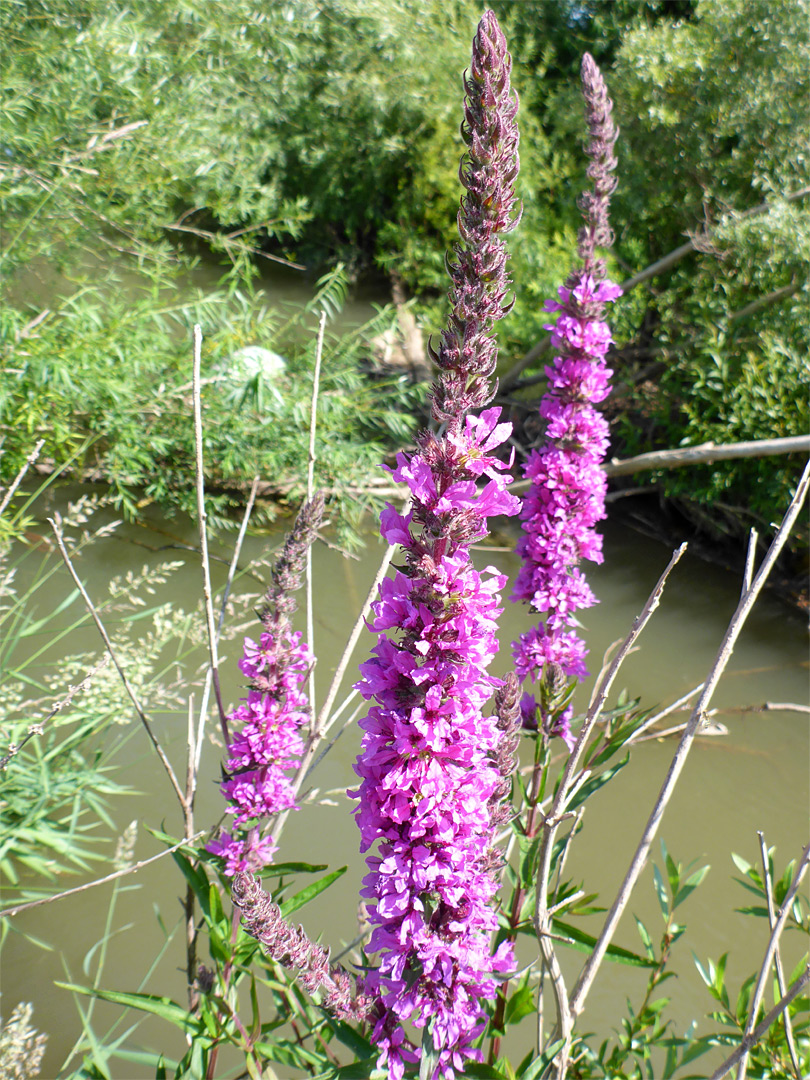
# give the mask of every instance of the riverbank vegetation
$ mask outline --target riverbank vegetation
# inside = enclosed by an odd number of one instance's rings
[[[389,274],[416,300],[423,330],[434,333],[441,316],[444,264],[457,206],[457,72],[464,68],[467,31],[480,13],[471,0],[413,5],[407,0],[299,0],[292,4],[166,4],[44,1],[4,8],[2,77],[3,361],[4,477],[12,477],[37,438],[46,438],[43,460],[108,479],[130,513],[141,496],[183,504],[183,480],[166,462],[187,463],[189,450],[171,437],[189,378],[180,328],[201,320],[206,334],[205,376],[221,375],[234,352],[254,344],[292,358],[288,380],[260,402],[284,401],[273,436],[294,428],[312,348],[276,340],[279,320],[258,303],[257,276],[269,259],[293,262],[315,278],[342,262],[350,276]],[[512,247],[516,302],[500,339],[501,388],[525,448],[537,437],[530,417],[544,377],[542,304],[574,253],[578,215],[570,193],[582,188],[581,138],[571,76],[585,48],[610,72],[623,143],[612,276],[625,283],[648,273],[619,303],[610,362],[617,374],[609,409],[613,456],[624,457],[648,450],[806,434],[810,237],[806,151],[810,21],[805,0],[664,0],[576,3],[496,0],[494,7],[513,41],[514,81],[522,100],[521,175],[522,225]],[[668,499],[697,526],[740,544],[751,523],[766,533],[798,478],[796,454],[653,472],[632,482]],[[336,434],[347,455],[322,482],[334,491],[352,487],[373,457],[359,450],[371,427],[378,448],[395,448],[420,400],[400,377],[365,389],[355,373],[381,327],[334,345],[343,362],[324,371],[343,388],[334,397]],[[211,483],[223,487],[254,474],[298,493],[304,458],[267,446],[255,397],[232,384],[213,388]],[[176,285],[202,251],[222,261],[224,280],[215,295],[191,295]],[[216,432],[227,415],[227,447]],[[358,395],[361,423],[347,401]]]

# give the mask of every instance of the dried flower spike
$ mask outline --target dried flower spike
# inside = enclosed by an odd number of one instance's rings
[[[298,981],[310,995],[320,990],[323,1006],[338,1018],[363,1022],[372,1017],[377,1007],[374,999],[363,993],[362,984],[355,987],[355,981],[343,967],[329,962],[329,950],[310,941],[302,926],[293,927],[283,917],[279,908],[263,890],[259,880],[245,873],[236,873],[232,888],[232,900],[242,913],[242,925],[245,931],[261,943],[270,957],[290,969],[298,969]]]

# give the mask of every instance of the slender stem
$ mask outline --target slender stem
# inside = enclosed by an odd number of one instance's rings
[[[750,589],[753,577],[758,539],[758,533],[756,528],[752,528],[750,533],[742,584],[741,595],[743,595]]]
[[[23,911],[32,909],[85,891],[96,886],[106,883],[136,872],[148,865],[170,854],[204,835],[204,831],[201,831],[189,838],[185,838],[169,848],[145,860],[139,862],[128,868],[114,872],[102,878],[94,880],[57,894],[24,903],[0,910],[0,918],[7,917],[12,917]]]
[[[223,592],[216,632],[217,643],[219,642],[225,614],[249,521],[252,513],[261,479],[257,476],[254,478],[230,564],[225,587]],[[192,799],[196,793],[196,785],[200,767],[204,729],[207,715],[211,683],[211,668],[207,670],[197,731],[194,770],[194,784]]]
[[[703,683],[700,683],[674,702],[650,717],[639,726],[633,734],[629,742],[633,742],[638,741],[643,733],[656,723],[676,711],[682,706],[689,702],[694,696],[700,692],[703,687]],[[652,737],[658,737],[656,732]]]
[[[535,743],[535,751],[531,785],[526,803],[528,811],[523,832],[528,839],[536,836],[540,784],[545,770],[548,765],[548,756],[543,753],[545,746],[539,733]],[[520,915],[527,892],[519,881],[513,892],[509,918],[509,938],[514,939],[516,929],[520,921]],[[503,1028],[508,995],[509,981],[507,980],[500,986],[492,1022],[492,1026],[496,1031]],[[501,1035],[495,1034],[491,1039],[488,1060],[491,1066],[500,1054]],[[542,1020],[538,1019],[538,1024],[542,1024]]]
[[[324,747],[313,761],[302,779],[302,783],[306,780],[310,773],[313,772],[320,762],[327,754],[344,732],[356,719],[364,707],[362,702],[343,722],[337,732]]]
[[[197,510],[203,578],[203,592],[208,635],[211,675],[225,746],[230,742],[226,715],[222,701],[219,678],[217,647],[217,641],[214,622],[206,526],[207,518],[204,493],[203,442],[200,381],[202,334],[200,324],[195,324],[193,330],[193,409],[194,419]]]
[[[29,468],[37,459],[45,443],[46,439],[41,439],[37,443],[7,490],[0,505],[0,516],[2,516],[15,492],[21,483]]]
[[[195,1012],[199,1003],[199,993],[194,984],[197,970],[197,954],[196,947],[197,939],[195,909],[195,895],[192,885],[188,882],[186,888],[184,911],[186,927],[186,959],[187,993],[190,1012]],[[194,731],[194,706],[193,695],[190,695],[188,705],[187,735],[188,741],[186,787],[185,792],[185,833],[187,842],[194,833],[194,816],[193,807],[196,782],[195,761],[196,757]]]
[[[56,539],[57,545],[68,570],[82,597],[92,617],[138,716],[169,778],[171,784],[185,814],[186,808],[185,797],[169,760],[153,731],[150,723],[119,661],[102,621],[85,588],[78,576],[73,566],[65,544],[60,527],[56,520],[48,518]]]
[[[704,718],[716,686],[732,654],[734,645],[779,553],[784,545],[792,527],[798,516],[810,485],[810,463],[804,471],[791,504],[754,580],[750,589],[741,599],[728,628],[704,687],[691,715],[635,854],[599,937],[573,989],[570,1005],[573,1015],[578,1016],[582,1010],[587,995],[636,882],[645,864],[650,848],[700,725]]]
[[[327,311],[322,309],[320,317],[317,340],[311,404],[307,477],[307,501],[311,502],[314,495],[314,472],[316,460],[316,444],[317,406]],[[312,544],[308,544],[306,552],[306,597],[307,619],[307,640],[313,659],[316,655],[314,639],[314,616],[312,554]],[[314,732],[315,718],[315,659],[310,670],[308,688],[310,709],[313,719],[311,728]]]
[[[4,771],[13,759],[34,736],[43,734],[45,727],[52,718],[72,703],[73,698],[79,693],[87,690],[92,682],[93,677],[109,663],[110,658],[108,654],[102,658],[79,684],[69,687],[67,694],[55,703],[47,715],[40,721],[31,724],[26,735],[18,745],[9,745],[6,755],[0,758],[0,772]]]
[[[744,1040],[752,1035],[767,981],[770,975],[771,967],[777,952],[779,940],[786,924],[794,898],[810,863],[810,843],[805,848],[795,872],[792,882],[784,898],[779,916],[774,923],[756,984],[752,995],[748,1019],[744,1034]],[[741,1056],[737,1072],[737,1080],[745,1080],[747,1067],[748,1049]]]
[[[765,889],[770,930],[773,931],[776,921],[776,917],[768,854],[763,831],[757,831],[759,841],[763,874],[763,881]],[[796,1080],[802,1080],[789,1011],[783,1013],[783,1020],[789,1052]],[[774,957],[779,993],[783,998],[786,993],[786,984],[781,956],[777,945]]]
[[[743,1056],[747,1056],[751,1049],[763,1036],[771,1026],[799,995],[810,982],[810,964],[792,985],[788,991],[752,1032],[744,1038],[741,1044],[733,1054],[713,1073],[709,1080],[722,1080],[740,1060]]]

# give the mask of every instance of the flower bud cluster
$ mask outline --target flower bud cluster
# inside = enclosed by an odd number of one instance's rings
[[[250,681],[251,689],[229,716],[229,728],[236,732],[228,746],[226,776],[220,788],[228,804],[227,813],[233,816],[233,829],[208,844],[207,850],[223,858],[227,876],[246,871],[257,872],[271,861],[278,845],[262,831],[269,817],[292,808],[296,800],[288,772],[299,764],[304,747],[299,731],[308,720],[309,708],[304,685],[313,661],[309,649],[288,621],[296,606],[291,592],[299,587],[306,549],[313,540],[323,514],[323,500],[319,497],[304,505],[272,571],[272,580],[260,612],[263,630],[257,642],[247,636],[239,668]]]
[[[439,422],[446,422],[456,431],[466,410],[484,407],[493,398],[496,386],[491,381],[497,363],[497,348],[491,332],[494,323],[512,308],[506,297],[509,286],[506,243],[498,236],[512,231],[519,223],[514,185],[519,170],[517,113],[518,101],[510,86],[511,58],[495,15],[488,10],[480,21],[474,41],[470,70],[465,80],[465,118],[461,133],[469,150],[459,169],[459,180],[466,190],[458,214],[458,230],[462,242],[454,246],[454,262],[448,259],[447,268],[453,282],[450,292],[451,312],[447,328],[442,331],[439,349],[428,351],[443,374],[433,392],[433,416]]]
[[[310,995],[320,990],[323,1007],[339,1019],[362,1022],[371,1018],[377,1008],[375,999],[364,993],[361,984],[355,989],[355,981],[342,966],[330,963],[330,951],[311,941],[301,925],[295,928],[284,919],[279,908],[263,890],[259,880],[245,873],[239,873],[235,876],[232,888],[233,903],[242,911],[242,925],[246,932],[261,943],[270,957],[290,969],[298,969],[297,981]]]
[[[547,369],[548,387],[539,411],[547,423],[545,447],[531,453],[523,471],[531,483],[521,511],[523,534],[516,548],[524,561],[511,599],[527,601],[532,611],[545,614],[545,619],[522,636],[512,649],[520,680],[541,678],[546,665],[555,665],[568,677],[579,679],[587,676],[585,644],[575,631],[577,613],[597,602],[580,567],[581,560],[602,561],[602,539],[594,527],[605,515],[606,480],[601,467],[608,445],[608,423],[595,407],[608,396],[611,372],[605,358],[613,339],[604,317],[605,305],[622,295],[619,287],[606,279],[604,262],[595,258],[595,248],[613,241],[608,222],[608,200],[615,187],[613,145],[618,134],[611,117],[612,106],[602,76],[591,57],[586,54],[582,67],[583,90],[590,133],[588,174],[594,187],[579,200],[586,222],[578,237],[581,265],[558,291],[559,301],[546,301],[546,310],[560,312],[556,323],[548,325],[556,357]],[[554,719],[550,734],[559,734],[571,746],[570,709]],[[530,694],[522,702],[523,717],[529,717],[536,703]]]
[[[460,238],[450,270],[452,312],[434,359],[442,370],[434,394],[434,417],[448,426],[441,438],[424,431],[414,455],[399,454],[392,476],[410,492],[411,508],[405,515],[389,505],[380,517],[383,538],[403,548],[403,565],[381,585],[370,625],[379,636],[371,658],[361,666],[360,694],[374,703],[363,721],[363,749],[355,769],[361,779],[356,814],[364,852],[377,843],[364,883],[372,934],[368,951],[379,954],[379,965],[368,973],[366,988],[379,996],[381,1007],[371,1035],[381,1052],[378,1064],[394,1080],[402,1079],[406,1063],[419,1057],[402,1030],[406,1020],[426,1029],[437,1064],[430,1077],[451,1078],[481,1053],[472,1046],[484,1025],[481,1002],[496,995],[495,974],[513,969],[512,947],[505,943],[492,957],[490,942],[498,920],[491,904],[496,892],[493,823],[501,820],[499,805],[507,790],[502,771],[512,766],[511,743],[505,750],[498,718],[483,715],[483,706],[500,682],[487,673],[498,648],[496,629],[505,577],[490,566],[480,572],[472,565],[468,547],[487,535],[487,519],[494,514],[516,514],[520,502],[507,492],[509,466],[492,453],[510,437],[511,425],[499,423],[500,409],[492,408],[473,418],[466,410],[489,402],[497,352],[491,327],[505,313],[506,251],[497,234],[511,230],[517,160],[516,102],[509,87],[510,60],[495,15],[487,11],[478,27],[468,79],[464,134],[470,153],[460,175],[466,190],[459,216]]]

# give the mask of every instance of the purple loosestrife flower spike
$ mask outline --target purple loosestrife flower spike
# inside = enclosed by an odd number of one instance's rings
[[[363,992],[361,980],[355,989],[355,981],[343,967],[329,962],[329,951],[311,941],[300,924],[296,929],[284,919],[279,908],[262,889],[259,879],[242,872],[235,874],[232,890],[233,903],[242,911],[242,925],[246,932],[261,943],[270,957],[289,969],[298,968],[298,981],[310,995],[320,990],[324,1007],[339,1019],[361,1022],[371,1019],[379,1007],[374,999]]]
[[[258,643],[246,637],[240,669],[250,680],[250,691],[229,716],[230,730],[236,732],[229,745],[225,779],[220,786],[234,820],[233,830],[208,844],[207,849],[225,860],[225,873],[230,876],[241,871],[257,871],[272,861],[277,845],[262,833],[267,817],[294,807],[294,794],[287,772],[299,764],[303,744],[298,731],[308,718],[309,708],[303,686],[312,663],[311,653],[289,621],[297,605],[291,591],[300,587],[307,547],[314,541],[323,515],[323,497],[319,495],[303,505],[271,572],[271,581],[258,614],[263,627]]]
[[[618,134],[611,117],[612,107],[603,78],[593,59],[587,53],[581,65],[586,117],[590,133],[588,174],[593,187],[578,200],[585,222],[579,234],[578,253],[583,264],[574,270],[559,292],[559,301],[546,301],[546,310],[560,312],[556,324],[548,326],[557,355],[547,369],[548,387],[539,409],[547,423],[545,447],[531,453],[523,470],[531,483],[521,511],[523,534],[516,548],[524,561],[511,599],[524,601],[546,618],[512,645],[519,678],[539,679],[549,665],[578,680],[588,675],[584,662],[587,650],[574,629],[577,612],[597,602],[578,564],[584,559],[602,562],[602,539],[593,526],[605,516],[606,479],[600,466],[608,445],[608,424],[594,406],[608,395],[611,372],[604,360],[613,339],[604,318],[605,304],[621,295],[620,287],[605,279],[605,263],[594,255],[597,246],[609,246],[613,239],[608,220],[609,198],[616,186],[614,144]],[[547,734],[558,735],[571,747],[570,708],[556,717],[543,717]],[[537,702],[528,694],[521,703],[525,720],[530,726]]]
[[[428,348],[442,374],[433,392],[433,416],[439,423],[448,422],[451,432],[458,432],[467,410],[485,406],[493,397],[498,384],[489,382],[497,366],[497,349],[491,327],[512,308],[504,302],[510,283],[506,270],[507,254],[505,242],[497,236],[515,229],[521,214],[515,214],[514,182],[519,171],[517,113],[518,101],[510,86],[511,59],[495,15],[487,10],[481,20],[473,43],[471,66],[464,83],[466,94],[462,134],[468,149],[459,169],[459,179],[466,190],[458,214],[458,230],[462,241],[454,246],[455,261],[446,260],[452,284],[449,294],[452,309],[447,329],[442,331],[438,350]]]
[[[377,994],[382,1009],[370,1035],[381,1051],[378,1065],[394,1080],[402,1079],[406,1063],[419,1057],[402,1032],[406,1020],[427,1029],[437,1062],[433,1076],[450,1079],[481,1053],[472,1046],[484,1027],[482,1000],[495,997],[496,973],[514,970],[514,959],[508,942],[491,956],[490,937],[496,928],[493,835],[506,787],[502,772],[511,762],[497,716],[484,716],[483,706],[500,682],[487,673],[498,648],[496,626],[505,579],[492,566],[479,573],[470,560],[469,545],[487,535],[487,517],[516,513],[520,502],[506,491],[508,467],[492,452],[509,437],[512,425],[499,422],[500,410],[492,407],[475,418],[467,410],[490,401],[496,350],[491,328],[503,312],[507,286],[505,246],[496,234],[511,230],[517,160],[516,100],[509,86],[510,61],[496,17],[488,11],[478,25],[467,88],[464,134],[470,153],[459,174],[467,191],[459,215],[460,243],[450,266],[452,312],[435,359],[441,370],[434,392],[434,417],[448,426],[442,437],[423,431],[415,455],[400,454],[391,475],[409,489],[412,509],[404,516],[389,504],[381,515],[381,533],[389,543],[402,545],[403,566],[381,585],[370,625],[379,636],[371,659],[361,665],[360,693],[373,704],[363,722],[363,748],[355,769],[361,780],[356,813],[363,852],[377,844],[362,891],[373,930],[368,950],[380,958],[365,980],[367,992]]]

